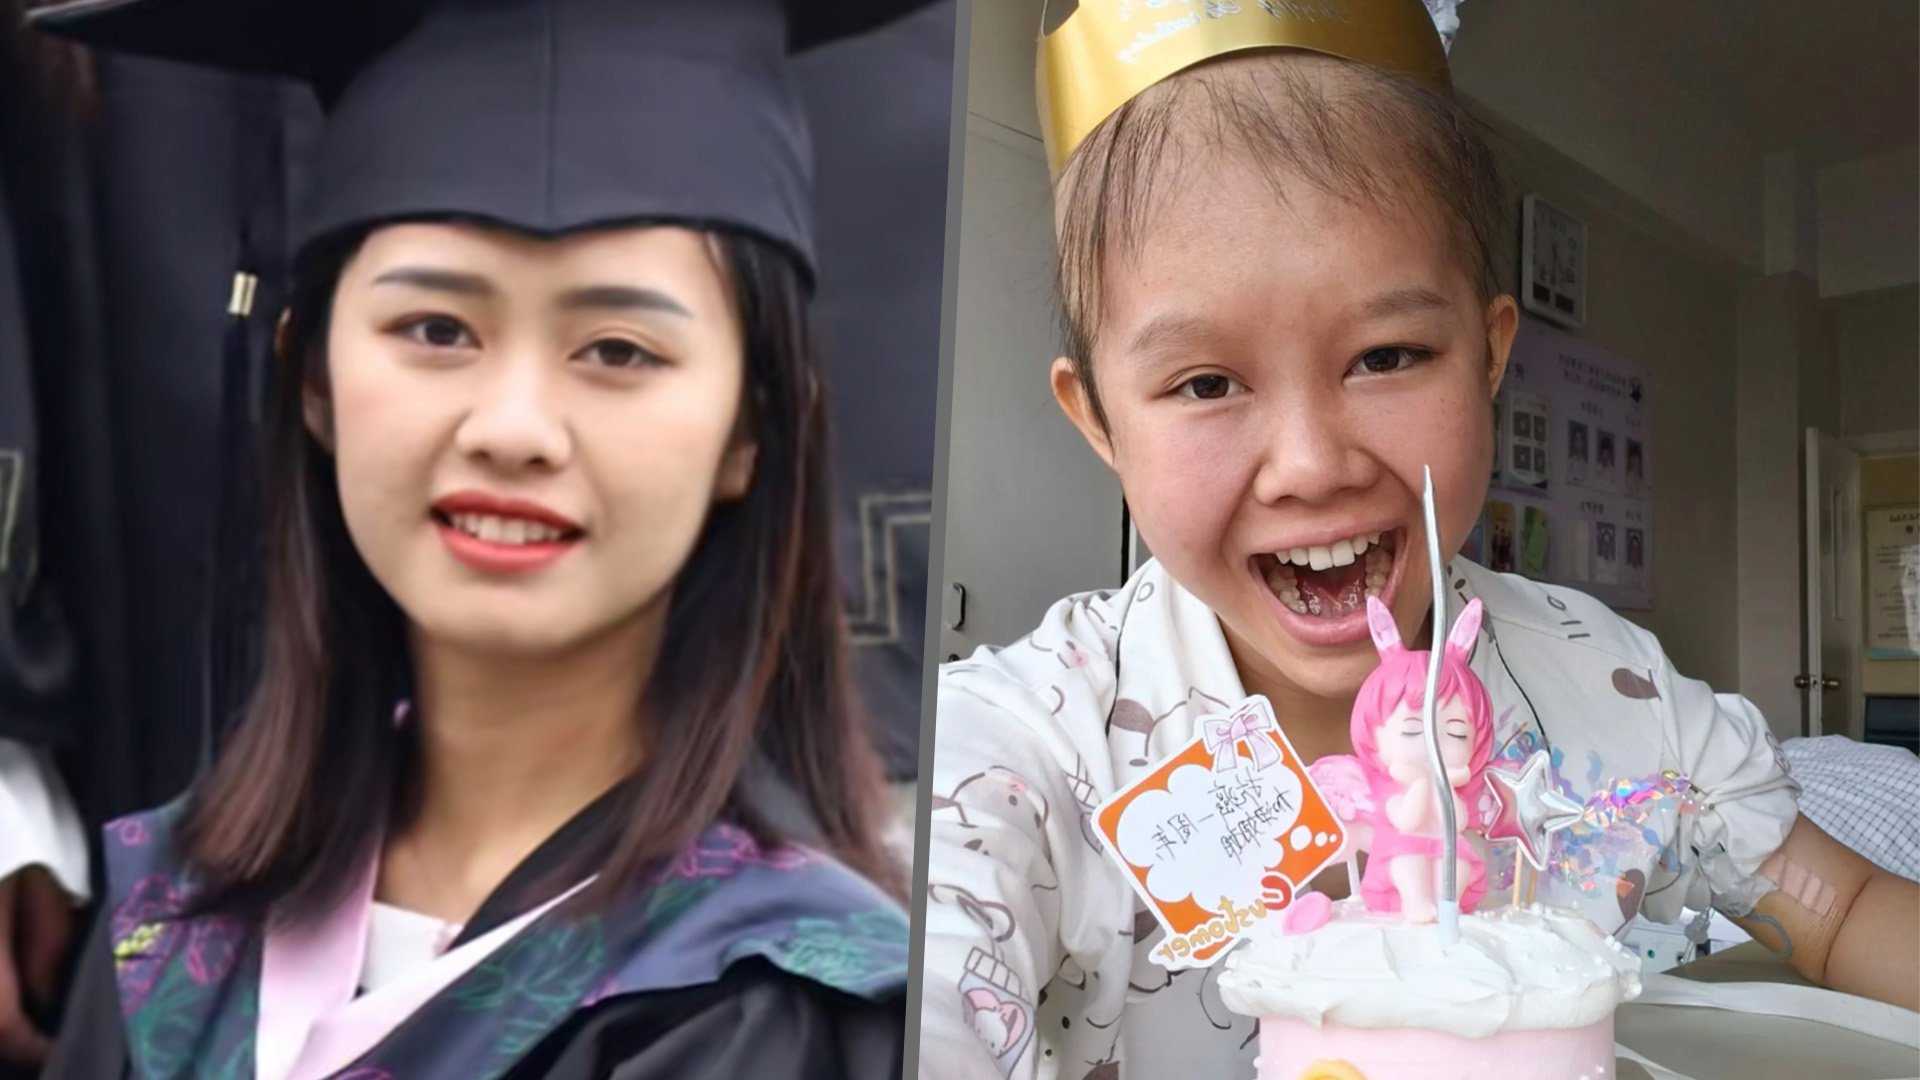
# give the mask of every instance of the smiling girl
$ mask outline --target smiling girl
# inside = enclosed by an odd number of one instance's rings
[[[1350,752],[1355,696],[1379,659],[1369,639],[1367,605],[1376,600],[1409,648],[1428,649],[1436,627],[1478,600],[1486,620],[1462,649],[1490,696],[1491,754],[1510,761],[1543,747],[1570,766],[1559,780],[1580,798],[1611,781],[1687,776],[1700,808],[1574,898],[1608,932],[1640,913],[1671,922],[1685,905],[1729,911],[1816,981],[1913,1006],[1916,886],[1878,870],[1797,817],[1794,786],[1752,705],[1678,674],[1653,638],[1587,596],[1452,560],[1443,583],[1451,612],[1433,611],[1421,501],[1423,468],[1432,467],[1441,552],[1458,552],[1485,500],[1493,446],[1491,410],[1517,329],[1516,303],[1496,287],[1505,203],[1493,154],[1448,88],[1441,42],[1418,0],[1363,3],[1168,4],[1150,36],[1110,3],[1050,4],[1040,77],[1055,197],[1068,352],[1051,367],[1053,397],[1119,480],[1140,536],[1156,556],[1120,589],[1062,599],[1028,637],[944,666],[938,696],[921,1074],[937,1078],[1250,1075],[1253,1023],[1221,1006],[1213,968],[1170,975],[1149,959],[1160,934],[1088,824],[1092,809],[1195,737],[1199,720],[1258,692],[1270,699],[1291,743],[1309,760]],[[1344,896],[1343,874],[1316,883]]]
[[[40,25],[99,45],[312,80],[328,111],[267,394],[267,535],[258,672],[222,756],[183,802],[107,829],[108,900],[59,1040],[52,1077],[420,1078],[887,1077],[899,1071],[907,928],[895,860],[878,839],[883,796],[877,760],[852,700],[832,557],[826,399],[806,308],[813,275],[807,137],[787,81],[787,53],[873,27],[897,11],[756,0],[523,0],[356,6],[137,1],[47,8]]]

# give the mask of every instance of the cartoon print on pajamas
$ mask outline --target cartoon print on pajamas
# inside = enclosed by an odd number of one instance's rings
[[[1035,1009],[1022,995],[1018,978],[1011,969],[976,947],[969,954],[965,971],[958,984],[968,1024],[994,1056],[995,1062],[1003,1075],[1009,1075],[1031,1041],[1034,1033]]]
[[[1165,936],[1155,914],[1137,905],[1131,936],[1134,942],[1132,963],[1129,974],[1130,996],[1136,999],[1156,994],[1170,987],[1178,977],[1193,969],[1170,971],[1152,960],[1152,950]]]
[[[1070,789],[1078,805],[1080,827],[1083,838],[1094,851],[1104,853],[1092,820],[1099,800],[1091,781],[1090,771],[1084,758],[1076,755],[1074,772],[1069,778]]]
[[[1611,680],[1614,690],[1625,698],[1639,700],[1659,699],[1660,695],[1657,686],[1648,678],[1629,668],[1621,667],[1611,672]]]
[[[961,792],[977,782],[989,781],[999,786],[1001,796],[1006,799],[1010,807],[1018,807],[1020,798],[1026,798],[1038,805],[1039,809],[1033,816],[1035,827],[1044,829],[1050,811],[1025,778],[1003,766],[995,765],[982,772],[971,775],[957,782],[950,793],[944,794],[936,792],[931,795],[931,812],[954,811],[962,827],[973,828],[979,827],[968,818],[966,805],[959,800]]]
[[[1093,662],[1093,656],[1070,639],[1065,641],[1057,649],[1042,644],[1035,638],[1029,635],[1028,645],[1037,651],[1053,655],[1064,669],[1071,670],[1086,668]]]
[[[1107,728],[1110,740],[1115,729],[1142,737],[1140,753],[1127,761],[1132,768],[1143,768],[1151,764],[1150,755],[1151,738],[1160,724],[1184,708],[1203,712],[1231,707],[1227,701],[1194,687],[1189,687],[1185,699],[1156,716],[1141,702],[1125,697],[1117,699],[1108,717]]]
[[[1016,929],[1011,908],[1002,903],[981,900],[970,891],[962,887],[939,883],[929,883],[927,896],[931,902],[956,906],[974,922],[989,934],[995,946],[1010,939]]]
[[[1109,730],[1116,729],[1140,735],[1142,740],[1140,754],[1128,762],[1135,767],[1144,767],[1148,762],[1145,756],[1152,733],[1161,718],[1154,718],[1142,704],[1130,699],[1122,698],[1116,701],[1109,718]]]

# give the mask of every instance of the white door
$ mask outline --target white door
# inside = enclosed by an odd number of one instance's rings
[[[1862,658],[1863,624],[1861,519],[1859,481],[1859,455],[1840,440],[1816,428],[1808,428],[1805,437],[1803,529],[1804,669],[1794,680],[1803,695],[1806,735],[1841,734],[1857,739],[1863,735]]]
[[[1054,302],[1054,236],[1049,179],[1039,139],[976,114],[968,114],[965,141],[946,499],[944,513],[942,659],[969,654],[976,646],[1007,644],[1031,630],[1052,602],[1070,593],[1117,586],[1124,580],[1126,551],[1119,484],[1056,406],[1049,388],[1048,369],[1060,349]]]

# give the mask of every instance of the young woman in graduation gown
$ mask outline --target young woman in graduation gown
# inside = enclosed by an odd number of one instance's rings
[[[876,759],[850,701],[830,542],[826,400],[805,311],[811,272],[805,132],[785,86],[787,52],[876,25],[886,5],[784,7],[772,0],[506,0],[484,3],[265,6],[233,0],[138,0],[47,8],[39,25],[102,46],[311,79],[328,111],[262,419],[268,450],[256,673],[216,767],[182,802],[115,822],[106,830],[107,893],[49,1077],[453,1078],[896,1077],[900,1067],[907,932],[896,865],[878,837],[883,795]]]

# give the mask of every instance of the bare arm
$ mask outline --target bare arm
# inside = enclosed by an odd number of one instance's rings
[[[59,998],[58,978],[72,928],[73,916],[69,900],[45,869],[36,865],[0,879],[0,1063],[34,1066],[42,1063],[50,1047],[46,1037],[27,1016],[28,1004],[49,1005]]]
[[[1880,869],[1800,816],[1782,847],[1760,867],[1760,874],[1779,887],[1761,898],[1752,913],[1734,921],[1768,947],[1784,954],[1795,969],[1812,981],[1837,990],[1920,1010],[1920,885]]]

